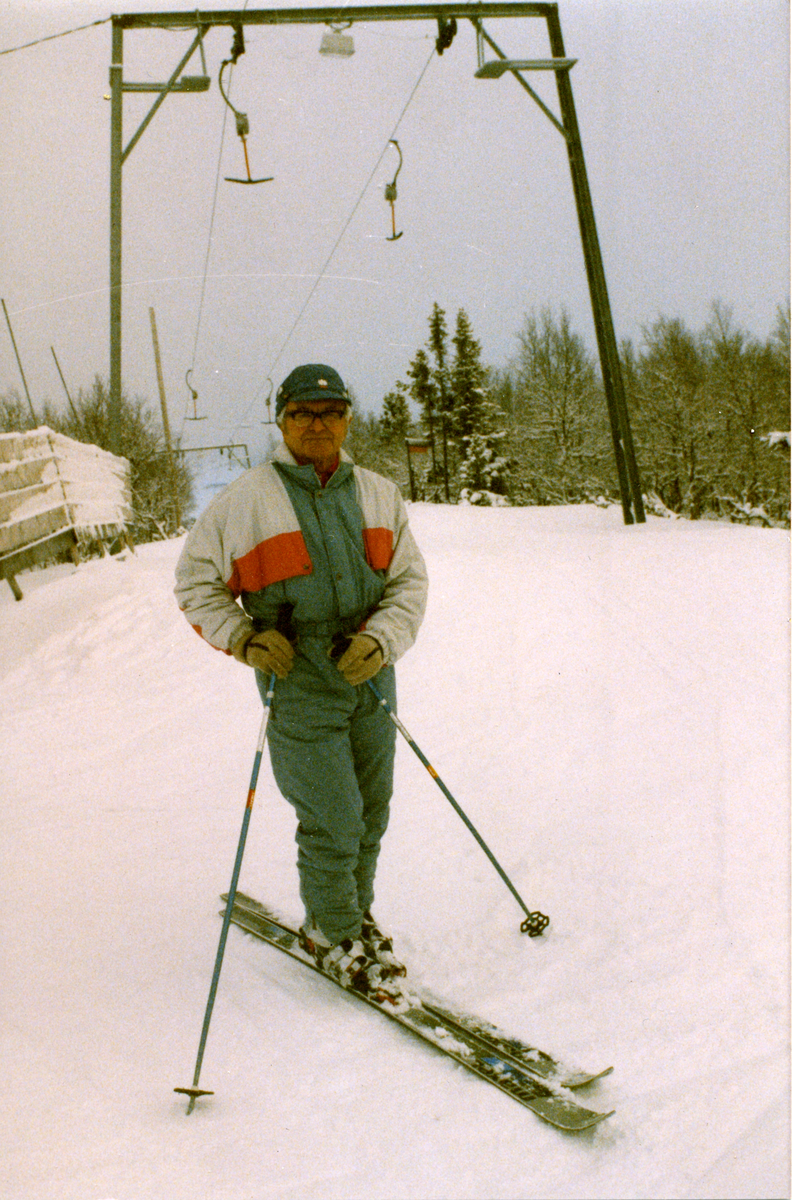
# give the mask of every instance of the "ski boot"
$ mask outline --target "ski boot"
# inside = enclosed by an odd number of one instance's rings
[[[302,948],[312,955],[318,967],[346,989],[353,990],[378,1003],[387,1003],[395,1006],[401,1003],[401,991],[385,973],[384,969],[360,939],[349,938],[333,945],[312,920],[300,929],[299,942]]]
[[[381,931],[370,911],[366,911],[363,916],[360,938],[365,949],[383,968],[383,973],[393,977],[403,977],[407,974],[406,966],[394,955],[392,940]]]

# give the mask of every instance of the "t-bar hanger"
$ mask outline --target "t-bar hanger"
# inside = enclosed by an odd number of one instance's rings
[[[395,202],[397,198],[397,178],[402,166],[403,158],[401,150],[398,141],[392,138],[389,144],[394,144],[399,156],[399,162],[394,175],[392,181],[385,186],[384,195],[386,201],[390,203],[392,222],[392,235],[385,240],[394,241],[402,237],[402,231],[396,232],[395,209]]]
[[[185,420],[196,421],[207,419],[207,416],[199,416],[197,412],[197,405],[198,393],[191,383],[191,378],[193,371],[193,367],[187,370],[185,377],[185,382],[190,392],[193,406],[193,415],[184,417]]]
[[[247,178],[224,177],[227,182],[233,182],[238,184],[249,185],[272,181],[275,177],[252,178],[246,140],[250,130],[247,114],[236,109],[223,87],[223,73],[228,65],[235,65],[238,59],[245,51],[243,27],[238,23],[234,27],[234,37],[230,57],[224,60],[221,65],[218,78],[218,86],[224,101],[234,114],[236,125],[236,131],[242,143],[247,174]]]

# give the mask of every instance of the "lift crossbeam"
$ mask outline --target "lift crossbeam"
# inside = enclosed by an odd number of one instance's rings
[[[455,19],[476,21],[485,18],[548,17],[558,9],[555,3],[484,2],[480,3],[438,3],[395,5],[334,6],[317,8],[222,10],[198,11],[194,14],[187,11],[125,14],[113,17],[113,23],[126,29],[152,27],[167,28],[182,28],[198,22],[204,27],[213,26],[295,24],[329,24],[350,22]]]

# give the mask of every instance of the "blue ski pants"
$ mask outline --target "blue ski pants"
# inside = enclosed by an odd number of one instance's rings
[[[307,913],[332,943],[359,936],[362,914],[373,905],[373,885],[381,841],[388,823],[395,749],[395,728],[367,684],[351,687],[328,657],[329,638],[301,637],[291,673],[276,684],[268,730],[269,752],[277,787],[296,810],[300,894]],[[390,665],[375,675],[376,686],[396,710],[395,671]],[[257,682],[262,696],[266,694],[267,678],[257,670]]]

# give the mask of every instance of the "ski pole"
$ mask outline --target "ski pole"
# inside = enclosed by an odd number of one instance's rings
[[[246,840],[257,784],[259,771],[275,686],[276,676],[274,672],[270,675],[248,793],[228,897],[204,1019],[192,1085],[188,1088],[174,1088],[175,1092],[186,1094],[190,1097],[186,1115],[192,1113],[197,1097],[204,1095],[213,1095],[212,1091],[202,1089],[198,1086],[205,1047],[217,989]]]
[[[530,912],[507,875],[484,840],[455,799],[434,768],[417,745],[373,680],[369,679],[367,683],[380,704],[438,785],[454,809],[471,832],[526,915],[526,919],[520,924],[521,932],[527,932],[531,938],[541,935],[549,923],[549,918],[538,911]]]

